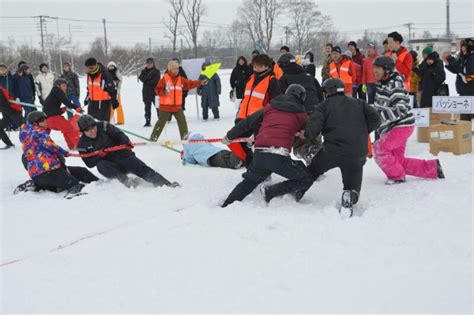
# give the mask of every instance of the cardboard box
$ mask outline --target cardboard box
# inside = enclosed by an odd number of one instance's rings
[[[436,155],[440,152],[450,152],[456,155],[464,154],[472,152],[472,139],[471,122],[467,121],[452,121],[448,123],[436,124],[429,127],[429,132],[430,154]]]
[[[430,107],[430,126],[437,124],[439,124],[443,121],[460,120],[460,114],[445,114],[447,113],[440,114],[436,113],[432,113]],[[423,143],[429,143],[430,141],[429,127],[417,127],[417,138],[418,142]]]

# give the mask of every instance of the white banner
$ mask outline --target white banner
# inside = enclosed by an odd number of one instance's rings
[[[195,59],[183,59],[182,62],[182,66],[189,80],[198,80],[199,76],[202,71],[202,65],[205,61],[205,58],[197,58]],[[197,93],[196,89],[192,89],[194,90],[189,90],[188,94],[195,94]]]
[[[464,114],[470,114],[474,113],[474,96],[433,96],[432,101],[432,109],[433,113],[441,113]]]

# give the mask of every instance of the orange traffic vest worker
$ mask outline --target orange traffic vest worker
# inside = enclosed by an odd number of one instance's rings
[[[159,111],[159,118],[155,125],[150,138],[154,141],[157,141],[167,121],[173,116],[175,117],[177,121],[181,139],[188,133],[188,129],[186,120],[182,106],[183,104],[183,90],[191,90],[207,83],[207,79],[201,80],[189,80],[179,75],[179,64],[173,60],[168,63],[168,70],[158,83],[155,89],[155,93],[159,96],[160,100]]]
[[[252,61],[253,68],[253,72],[248,81],[245,88],[244,97],[241,102],[236,121],[237,124],[240,120],[245,119],[256,112],[264,108],[272,99],[281,94],[278,80],[274,75],[271,58],[265,54],[255,55]],[[244,161],[245,165],[249,165],[253,155],[251,149],[248,148],[247,143],[231,143],[229,147],[232,151],[235,154]],[[251,132],[246,135],[242,135],[242,137],[250,137],[253,133]]]
[[[102,64],[97,62],[95,58],[90,58],[86,60],[85,65],[87,69],[87,96],[83,104],[88,105],[88,114],[99,120],[107,121],[108,122],[110,118],[111,106],[114,108],[118,107],[117,93],[112,76],[105,68]]]
[[[344,84],[344,94],[348,96],[352,96],[352,86],[356,79],[356,75],[357,75],[351,60],[348,58],[342,58],[339,62],[333,61],[330,63],[329,70],[330,77],[334,78],[338,78],[342,80]]]

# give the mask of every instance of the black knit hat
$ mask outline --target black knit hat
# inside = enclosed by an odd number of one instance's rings
[[[97,65],[97,60],[95,58],[91,57],[92,58],[88,58],[85,62],[85,66],[88,67]]]
[[[390,38],[394,39],[393,40],[398,42],[401,43],[403,42],[403,38],[401,34],[395,31],[396,32],[389,33],[387,37]]]
[[[289,53],[290,52],[290,48],[287,46],[282,46],[280,49],[280,51],[283,50]]]
[[[252,53],[252,55],[258,55],[261,53],[257,50],[253,50]]]

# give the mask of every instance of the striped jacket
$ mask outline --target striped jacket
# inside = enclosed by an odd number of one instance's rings
[[[388,79],[377,83],[376,88],[375,103],[374,101],[375,106],[381,117],[382,124],[379,128],[379,132],[384,133],[395,127],[402,127],[414,125],[415,121],[414,115],[410,111],[408,94],[404,87],[404,79],[397,73],[393,73]]]

